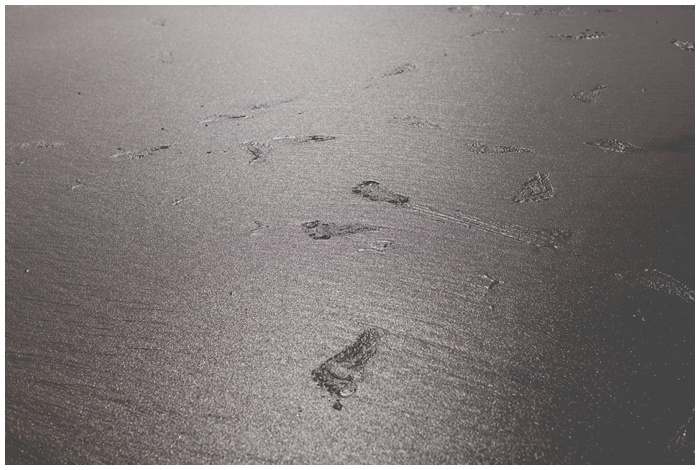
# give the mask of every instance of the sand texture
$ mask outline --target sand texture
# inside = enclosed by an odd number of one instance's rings
[[[34,7],[6,7],[5,277],[6,463],[152,464],[231,463],[350,464],[692,463],[694,457],[694,7]]]

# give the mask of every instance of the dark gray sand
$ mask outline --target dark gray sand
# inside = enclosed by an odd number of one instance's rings
[[[694,461],[694,7],[437,7],[417,8],[92,8],[6,7],[6,364],[6,463],[661,463]]]

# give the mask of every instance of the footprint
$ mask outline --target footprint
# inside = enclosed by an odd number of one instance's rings
[[[402,117],[393,117],[398,121],[409,125],[415,127],[420,128],[424,128],[439,129],[440,127],[439,125],[428,120],[420,117],[412,116],[404,116]]]
[[[589,103],[594,102],[602,90],[609,87],[609,85],[600,84],[589,90],[578,92],[571,96],[576,99],[585,103]]]
[[[494,7],[472,6],[453,6],[447,8],[450,13],[469,13],[469,17],[476,16],[496,16],[500,18],[504,17],[519,16],[572,16],[578,14],[569,7],[563,7],[547,8],[539,7],[530,9],[525,7],[520,11],[515,11],[513,6],[509,10],[503,11],[503,7],[499,6],[494,9]]]
[[[378,343],[383,335],[383,331],[377,328],[369,328],[361,333],[354,343],[346,347],[339,353],[328,359],[320,366],[312,371],[312,378],[320,386],[332,394],[347,398],[356,392],[358,383],[363,380],[366,366],[370,359],[376,355]]]
[[[486,290],[489,291],[493,290],[496,286],[498,286],[501,282],[487,274],[483,274],[481,277],[487,282]]]
[[[469,37],[476,37],[484,34],[499,33],[504,33],[507,31],[512,31],[508,29],[487,29],[485,30],[481,30],[469,35]]]
[[[361,252],[368,251],[372,251],[380,253],[384,253],[389,247],[393,245],[393,240],[381,240],[376,242],[371,246],[366,248],[360,248],[356,251]]]
[[[512,197],[512,201],[520,203],[525,202],[539,202],[547,200],[554,197],[553,190],[548,173],[537,173],[534,177],[522,185],[522,186],[518,193]]]
[[[299,143],[316,142],[322,142],[332,140],[336,139],[335,138],[334,136],[322,135],[309,135],[311,136],[306,136],[298,138],[297,140]]]
[[[298,143],[321,142],[337,139],[335,136],[327,135],[308,135],[306,136],[276,136],[272,138],[273,141],[284,142]]]
[[[573,11],[568,7],[561,7],[551,8],[547,9],[542,7],[538,7],[533,9],[526,9],[521,12],[507,11],[501,14],[500,17],[507,16],[524,16],[528,15],[533,16],[572,16],[577,13]]]
[[[405,63],[393,69],[393,70],[382,75],[383,78],[394,76],[413,71],[417,69],[416,65],[409,63]]]
[[[587,28],[585,31],[576,35],[567,34],[559,35],[552,35],[551,38],[556,38],[568,40],[593,40],[602,38],[607,36],[606,32],[591,31]]]
[[[490,6],[452,6],[447,8],[450,13],[454,13],[469,14],[469,17],[478,16],[495,16],[499,17],[505,14],[501,11],[497,11]]]
[[[694,302],[694,290],[667,274],[655,269],[646,268],[641,270],[629,270],[617,272],[613,274],[613,278],[618,281],[623,282],[633,287],[642,287],[662,292],[666,294],[680,299],[686,302],[690,303]]]
[[[686,153],[694,153],[695,145],[695,138],[694,134],[682,134],[671,137],[658,137],[649,139],[645,147],[655,152]]]
[[[594,141],[584,143],[589,146],[595,147],[607,151],[611,151],[619,153],[623,153],[627,154],[638,153],[644,152],[644,149],[636,146],[630,143],[624,142],[614,139],[602,139]]]
[[[235,120],[245,119],[249,117],[248,115],[244,114],[216,114],[207,117],[199,121],[200,124],[206,124],[218,122],[218,121]]]
[[[526,148],[509,146],[499,145],[492,145],[483,143],[479,141],[470,141],[467,147],[467,151],[474,153],[485,154],[494,154],[517,153],[529,153],[533,150]]]
[[[338,224],[331,222],[321,222],[318,220],[304,223],[302,225],[305,232],[312,238],[316,240],[323,240],[335,237],[370,231],[378,231],[379,227],[357,223],[345,224]]]
[[[249,162],[250,163],[267,161],[267,157],[271,154],[273,147],[271,143],[282,144],[286,143],[299,144],[323,142],[333,140],[337,137],[333,136],[327,135],[308,135],[306,136],[278,136],[274,137],[269,141],[264,142],[254,141],[243,142],[242,144],[244,148],[252,157]]]
[[[244,148],[251,156],[249,164],[266,162],[267,158],[270,154],[272,149],[271,145],[267,143],[263,143],[255,141],[249,141],[242,144]]]
[[[163,145],[137,151],[128,151],[119,153],[111,156],[111,158],[118,159],[122,159],[137,160],[148,157],[152,155],[157,152],[168,149],[172,146],[170,145]]]
[[[250,109],[254,112],[260,111],[279,105],[291,102],[295,99],[291,98],[281,98],[279,99],[275,99],[260,103],[252,105]]]
[[[269,228],[269,225],[257,220],[253,221],[256,226],[256,227],[248,232],[248,235],[256,235],[256,232],[264,228]]]
[[[352,188],[352,192],[367,198],[372,201],[388,202],[433,218],[448,221],[469,228],[491,233],[526,243],[538,248],[548,247],[557,249],[573,235],[573,231],[566,229],[532,229],[513,224],[501,223],[493,221],[486,221],[474,216],[456,211],[456,214],[449,214],[436,210],[424,205],[409,202],[409,198],[396,193],[385,188],[380,188],[380,184],[375,181],[369,180],[361,183]]]
[[[65,146],[65,142],[58,142],[36,141],[26,142],[15,144],[11,147],[21,150],[31,149],[35,149],[56,148]]]
[[[408,203],[409,198],[379,186],[381,185],[378,182],[369,180],[360,183],[352,188],[352,192],[367,198],[372,201],[376,201],[387,202],[399,205]]]
[[[682,41],[675,39],[674,39],[670,41],[673,44],[677,47],[683,50],[689,51],[690,52],[694,52],[694,44],[689,42]]]

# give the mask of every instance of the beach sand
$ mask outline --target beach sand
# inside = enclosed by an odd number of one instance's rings
[[[5,146],[6,244],[6,463],[293,463],[297,464],[694,463],[694,48],[694,7],[246,7],[173,8],[6,7],[6,142]]]

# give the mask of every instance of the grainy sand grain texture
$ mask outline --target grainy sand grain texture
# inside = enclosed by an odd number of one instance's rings
[[[298,464],[669,463],[694,462],[694,7],[6,7],[5,278],[5,395],[6,463],[293,463]]]

